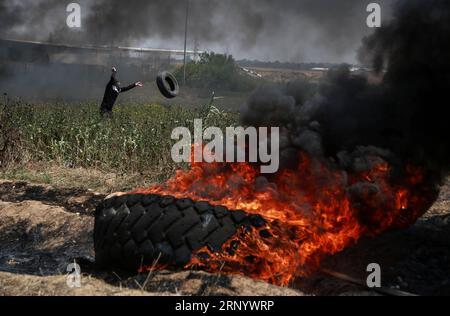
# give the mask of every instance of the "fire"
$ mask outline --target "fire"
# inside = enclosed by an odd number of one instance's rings
[[[304,276],[318,268],[323,258],[341,251],[354,244],[363,236],[372,236],[392,228],[403,227],[413,223],[429,208],[431,201],[430,196],[423,187],[424,177],[420,168],[407,165],[402,183],[394,183],[391,179],[391,168],[388,163],[377,157],[373,157],[372,167],[368,170],[353,174],[344,172],[328,163],[311,158],[302,152],[297,169],[281,171],[267,179],[260,176],[258,166],[245,163],[230,164],[226,163],[194,163],[189,171],[178,170],[174,177],[165,183],[148,189],[137,190],[131,193],[152,193],[170,195],[180,198],[190,198],[197,201],[205,200],[214,205],[222,205],[232,210],[243,210],[248,213],[260,215],[268,221],[264,227],[248,231],[241,229],[236,236],[225,244],[222,252],[214,253],[207,249],[198,251],[186,268],[199,267],[208,271],[243,275],[280,285],[287,285],[299,276]],[[261,238],[263,234],[272,236],[272,238]]]

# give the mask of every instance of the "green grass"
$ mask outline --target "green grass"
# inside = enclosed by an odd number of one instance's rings
[[[3,179],[10,179],[18,181],[27,181],[35,183],[46,184],[52,184],[53,182],[49,173],[45,171],[37,172],[32,173],[28,170],[24,168],[12,168],[5,170],[0,170],[0,177]]]
[[[3,109],[3,130],[8,126],[13,128],[20,141],[14,150],[20,151],[21,163],[46,162],[55,163],[62,166],[92,168],[119,173],[143,173],[147,174],[152,172],[169,177],[176,168],[184,167],[174,163],[171,158],[170,151],[175,141],[171,140],[171,134],[174,127],[183,126],[193,129],[193,119],[202,117],[205,112],[181,107],[165,107],[153,104],[148,105],[128,104],[117,106],[112,118],[100,118],[98,104],[90,103],[66,104],[61,103],[41,104],[17,102],[8,106],[7,110]],[[209,115],[206,126],[216,126],[224,128],[233,125],[237,122],[238,115],[234,113],[217,113]]]

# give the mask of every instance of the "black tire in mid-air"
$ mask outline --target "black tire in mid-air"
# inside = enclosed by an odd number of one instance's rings
[[[174,98],[179,94],[179,85],[175,77],[170,73],[166,71],[163,71],[158,74],[157,79],[157,85],[162,95],[169,99]]]
[[[222,251],[223,244],[235,236],[239,227],[260,227],[266,224],[264,219],[256,215],[249,215],[242,211],[231,211],[222,206],[213,206],[206,202],[195,202],[189,199],[177,199],[173,197],[149,194],[133,194],[113,197],[102,202],[96,210],[95,218],[94,239],[96,263],[103,267],[116,267],[136,271],[139,267],[153,265],[157,259],[159,264],[165,264],[178,269],[184,266],[191,260],[193,252],[207,246],[211,251]]]

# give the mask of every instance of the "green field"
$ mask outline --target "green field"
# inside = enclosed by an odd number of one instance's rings
[[[170,151],[175,141],[170,139],[174,127],[183,126],[193,129],[193,119],[198,118],[206,119],[205,125],[223,127],[234,125],[238,119],[238,113],[212,111],[208,104],[194,108],[173,107],[154,104],[141,104],[127,103],[116,107],[112,118],[100,118],[98,105],[94,103],[29,103],[17,101],[1,107],[0,118],[0,160],[3,169],[38,164],[50,164],[70,168],[85,168],[121,174],[140,174],[151,175],[152,180],[161,181],[173,174],[174,170],[185,167],[174,163],[171,158]]]

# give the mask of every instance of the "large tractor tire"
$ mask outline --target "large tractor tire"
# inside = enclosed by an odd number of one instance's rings
[[[174,75],[166,71],[164,71],[159,73],[156,80],[157,84],[158,87],[162,95],[169,99],[175,98],[179,93],[179,85]]]
[[[214,252],[222,252],[222,246],[236,234],[239,227],[249,228],[265,226],[265,221],[258,215],[249,215],[242,211],[231,211],[222,206],[213,206],[206,202],[195,202],[189,199],[179,199],[169,196],[146,194],[116,196],[106,200],[96,209],[95,220],[94,237],[96,264],[105,267],[115,267],[133,270],[156,263],[181,268],[190,262],[194,252],[205,247]]]

